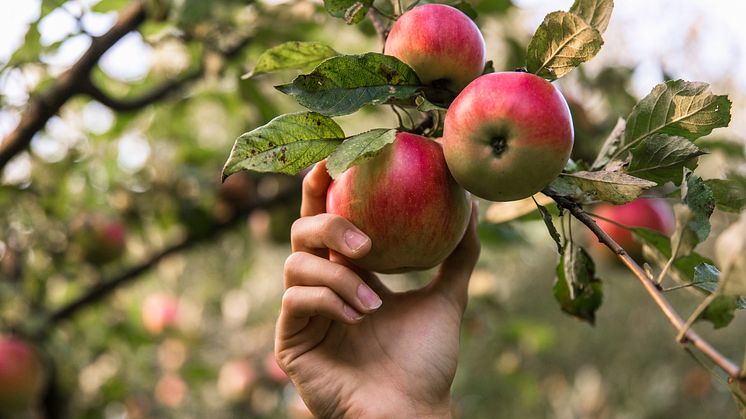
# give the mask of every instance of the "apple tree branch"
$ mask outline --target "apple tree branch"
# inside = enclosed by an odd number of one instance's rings
[[[90,77],[90,73],[104,54],[125,35],[140,26],[146,20],[146,7],[143,1],[135,1],[121,11],[117,20],[110,30],[101,36],[92,38],[91,45],[78,61],[57,79],[51,87],[44,91],[31,97],[18,125],[0,143],[0,170],[4,167],[13,157],[28,147],[34,135],[43,128],[48,120],[57,113],[68,100],[80,92],[82,87]]]
[[[664,295],[662,290],[655,284],[653,280],[637,262],[616,242],[602,229],[598,225],[592,217],[582,209],[580,205],[569,198],[557,195],[546,190],[542,192],[549,196],[557,203],[559,207],[568,210],[572,216],[589,228],[601,243],[613,251],[624,265],[629,269],[640,282],[646,291],[677,331],[681,333],[680,344],[689,343],[719,367],[731,378],[744,380],[743,373],[736,364],[722,354],[692,329],[687,329],[684,321]]]
[[[271,198],[261,199],[234,213],[228,220],[214,224],[207,234],[190,235],[180,241],[157,252],[145,261],[129,268],[114,277],[102,280],[80,296],[49,314],[43,326],[40,330],[40,334],[45,334],[56,324],[72,317],[82,309],[107,297],[114,291],[127,284],[154,268],[163,260],[169,256],[193,248],[197,245],[217,239],[224,233],[245,221],[246,217],[256,210],[261,209],[268,209],[288,202],[298,196],[301,190],[300,182],[296,182],[293,186],[287,187]]]

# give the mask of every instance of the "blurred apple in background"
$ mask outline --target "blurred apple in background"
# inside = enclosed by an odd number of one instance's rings
[[[184,380],[178,375],[171,373],[167,373],[159,379],[155,386],[154,393],[156,400],[163,405],[172,408],[177,408],[183,404],[188,394],[188,387]]]
[[[85,259],[92,264],[97,265],[103,265],[119,259],[124,253],[126,249],[126,224],[117,218],[99,214],[85,216],[82,222],[73,227],[74,233],[80,245]]]
[[[0,337],[0,417],[5,417],[5,414],[19,413],[31,408],[40,397],[44,384],[44,373],[42,363],[36,350],[28,343],[16,337],[10,336]]]
[[[221,396],[228,401],[235,402],[247,399],[256,382],[257,378],[256,370],[250,359],[237,359],[225,362],[220,369],[217,384],[218,390]]]
[[[160,334],[167,328],[175,326],[178,319],[179,311],[179,302],[177,298],[171,295],[163,293],[158,293],[147,296],[143,302],[142,309],[142,319],[145,329],[149,332],[154,335]]]
[[[264,371],[266,375],[270,380],[279,384],[283,384],[288,382],[289,378],[285,372],[285,371],[280,368],[273,353],[270,352],[265,356],[264,361]]]
[[[672,234],[675,227],[675,220],[672,209],[665,200],[658,198],[641,198],[626,204],[620,205],[614,205],[606,203],[600,204],[590,211],[600,217],[595,219],[599,226],[634,258],[640,258],[642,251],[642,245],[635,241],[631,232],[622,226],[603,220],[605,218],[627,227],[644,227],[668,235]],[[594,248],[613,258],[613,253],[609,251],[603,252],[600,248],[605,248],[588,229],[588,240],[594,243]]]

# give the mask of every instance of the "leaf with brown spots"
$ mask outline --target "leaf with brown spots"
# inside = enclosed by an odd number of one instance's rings
[[[337,123],[329,117],[313,112],[302,112],[278,116],[266,124],[240,136],[236,140],[223,170],[223,179],[232,174],[241,170],[282,173],[294,175],[310,165],[327,157],[344,139],[344,133]]]

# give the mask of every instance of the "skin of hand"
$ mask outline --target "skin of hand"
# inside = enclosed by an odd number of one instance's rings
[[[286,371],[310,410],[319,418],[340,418],[451,417],[450,388],[457,368],[460,325],[467,302],[468,282],[479,255],[480,247],[476,232],[476,204],[472,209],[472,216],[466,232],[459,245],[440,267],[434,279],[424,288],[402,293],[390,292],[374,274],[355,267],[345,260],[362,257],[372,248],[370,239],[345,218],[325,213],[326,191],[331,180],[326,171],[325,162],[320,162],[304,178],[301,217],[293,224],[291,236],[292,252],[284,266],[284,293],[275,335],[275,355],[280,366]]]

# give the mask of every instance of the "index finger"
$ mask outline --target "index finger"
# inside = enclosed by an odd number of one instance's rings
[[[327,173],[325,159],[315,165],[311,171],[306,175],[303,181],[303,187],[301,209],[300,213],[301,217],[312,216],[326,212],[326,198],[327,190],[331,181],[331,177]]]

